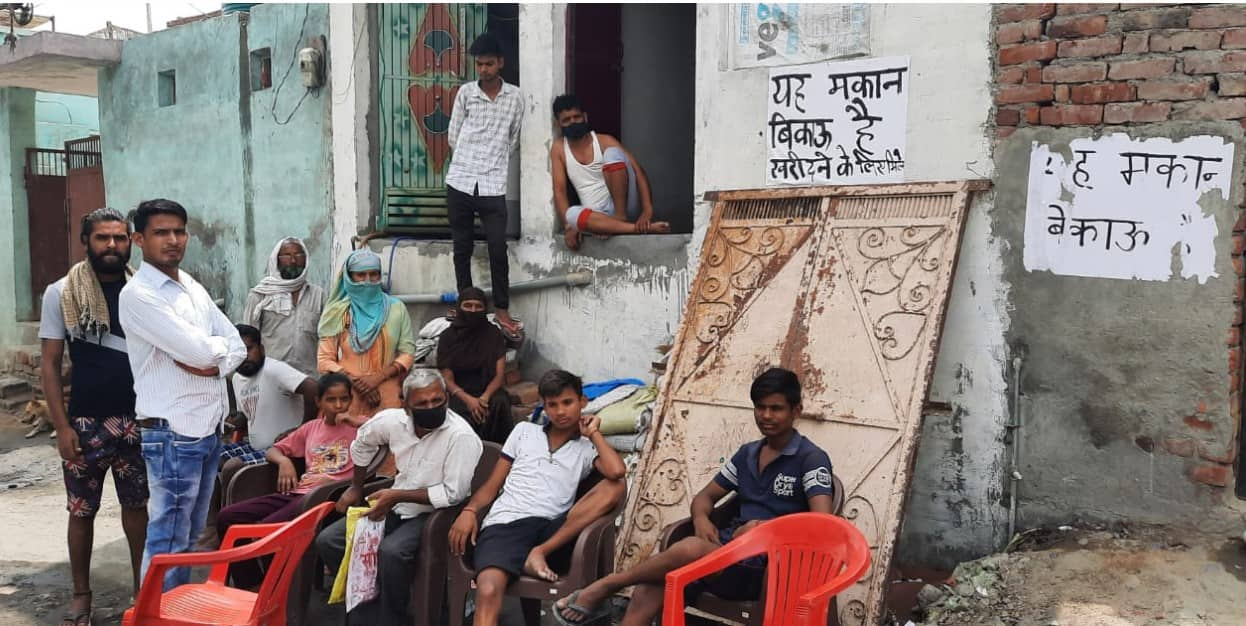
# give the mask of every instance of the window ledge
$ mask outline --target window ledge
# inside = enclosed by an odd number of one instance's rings
[[[660,235],[617,235],[603,241],[586,235],[578,251],[567,250],[560,236],[555,242],[556,250],[565,254],[599,260],[622,260],[637,265],[681,268],[687,266],[687,250],[692,238],[690,233]],[[397,241],[399,248],[414,246],[429,254],[452,254],[452,242],[447,239],[426,239],[406,238],[396,235],[374,237],[366,244],[375,252],[380,253]],[[509,240],[511,246],[522,245],[536,240],[524,238],[518,241]],[[477,246],[483,248],[486,242],[476,241]]]

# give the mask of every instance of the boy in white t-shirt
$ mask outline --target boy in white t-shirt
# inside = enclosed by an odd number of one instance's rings
[[[550,419],[546,426],[523,422],[515,427],[503,446],[502,456],[489,479],[471,498],[449,532],[451,554],[463,555],[469,541],[475,545],[473,557],[477,588],[474,626],[496,626],[506,587],[522,573],[554,582],[558,578],[548,562],[565,561],[575,537],[592,522],[611,511],[624,495],[626,467],[617,452],[610,447],[599,430],[600,418],[581,414],[588,402],[583,394],[581,379],[567,372],[554,369],[541,377],[538,387]],[[579,483],[595,469],[605,478],[577,502],[575,498]],[[484,507],[490,508],[482,523],[476,519]]]
[[[247,439],[241,442],[226,444],[222,450],[222,459],[227,465],[222,468],[227,478],[243,465],[264,464],[266,452],[280,436],[315,418],[317,414],[318,385],[316,381],[282,361],[266,357],[259,329],[239,323],[236,327],[248,351],[246,358],[237,368],[231,377],[238,411],[246,416]]]

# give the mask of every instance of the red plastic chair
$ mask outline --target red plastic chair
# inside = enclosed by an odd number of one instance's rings
[[[152,558],[134,607],[126,611],[122,622],[123,626],[285,626],[287,591],[302,556],[314,538],[319,523],[333,508],[333,503],[326,501],[288,523],[241,525],[231,527],[223,540],[221,551],[157,555]],[[229,564],[269,555],[273,557],[258,593],[225,586]],[[166,592],[161,591],[166,571],[171,567],[212,565],[207,581],[201,584],[185,584]],[[253,543],[234,548],[240,539],[257,539]]]
[[[822,513],[798,513],[779,517],[759,525],[748,533],[694,562],[667,574],[664,601],[663,626],[685,626],[684,593],[687,584],[721,571],[733,564],[758,555],[767,555],[766,609],[763,623],[768,626],[825,626],[830,598],[859,581],[871,565],[868,541],[850,522],[836,516]]]

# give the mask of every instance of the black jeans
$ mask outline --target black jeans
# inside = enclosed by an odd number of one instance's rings
[[[464,193],[447,185],[447,208],[453,243],[453,256],[457,288],[461,290],[474,285],[471,274],[471,259],[474,249],[473,218],[478,216],[482,224],[488,246],[491,285],[494,305],[498,309],[509,310],[509,270],[506,239],[507,211],[505,196],[483,196]]]

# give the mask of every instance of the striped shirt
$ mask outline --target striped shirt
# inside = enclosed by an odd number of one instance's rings
[[[225,379],[246,356],[246,349],[234,325],[215,305],[206,290],[187,273],[179,270],[179,279],[175,281],[151,265],[144,263],[122,290],[119,298],[120,318],[125,329],[129,360],[134,375],[137,418],[162,418],[168,420],[171,430],[180,435],[201,438],[216,432],[228,411],[228,403]],[[178,367],[177,362],[196,368],[218,368],[219,374],[213,377],[196,376]]]
[[[495,99],[491,100],[481,89],[476,80],[461,86],[455,98],[448,131],[452,159],[445,179],[448,186],[468,195],[499,196],[506,195],[510,153],[517,150],[523,114],[523,99],[518,87],[504,82]]]

